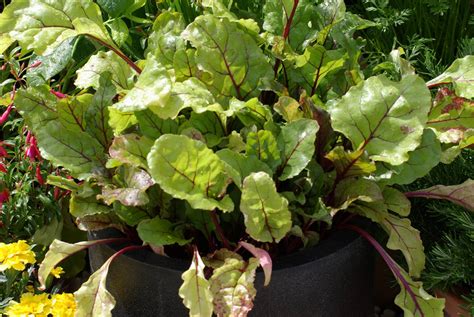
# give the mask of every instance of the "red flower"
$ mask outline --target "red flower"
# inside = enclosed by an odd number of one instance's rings
[[[2,124],[6,122],[8,118],[10,113],[11,113],[13,106],[13,104],[10,104],[4,112],[0,117],[0,124]]]
[[[45,182],[42,176],[41,172],[40,165],[37,165],[36,168],[36,177],[40,185],[44,185],[45,183]]]
[[[4,147],[0,145],[0,157],[8,157],[8,154]]]
[[[4,164],[2,163],[0,163],[0,171],[4,173],[7,173],[7,170]]]
[[[9,190],[5,188],[4,190],[0,192],[0,203],[3,203],[8,201],[9,199],[9,194],[10,196]]]
[[[68,97],[67,96],[67,95],[60,92],[56,91],[52,89],[49,91],[58,98],[61,99]]]

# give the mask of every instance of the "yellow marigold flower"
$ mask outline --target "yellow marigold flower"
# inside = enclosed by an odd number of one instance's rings
[[[4,271],[11,268],[18,271],[24,271],[26,264],[34,264],[36,261],[35,256],[35,252],[31,251],[31,247],[23,240],[18,240],[20,241],[14,243],[8,244],[0,243],[0,271]]]
[[[48,294],[40,294],[36,295],[31,293],[26,293],[21,296],[19,303],[12,300],[5,310],[5,314],[10,317],[25,317],[29,316],[42,317],[47,317],[51,312],[51,301],[48,296]]]
[[[50,274],[54,276],[56,278],[60,278],[60,275],[63,274],[64,274],[64,272],[63,268],[58,266],[59,267],[57,267],[50,271],[52,272]]]
[[[73,294],[67,293],[57,294],[53,295],[51,299],[52,303],[52,309],[51,314],[55,317],[73,317],[75,313],[76,309],[76,302]]]

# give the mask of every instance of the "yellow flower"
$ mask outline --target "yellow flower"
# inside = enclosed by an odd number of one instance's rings
[[[52,302],[52,309],[51,314],[55,317],[73,317],[75,313],[76,309],[76,302],[73,294],[68,293],[59,294],[53,295],[51,300]]]
[[[20,241],[14,243],[8,244],[0,243],[0,271],[4,271],[11,268],[18,271],[24,271],[26,264],[34,264],[36,261],[35,256],[35,252],[31,251],[31,247],[23,240],[18,240]]]
[[[19,303],[12,300],[5,310],[5,314],[10,317],[28,317],[32,316],[39,317],[47,317],[51,312],[51,301],[48,296],[48,294],[41,294],[37,295],[30,293],[26,293],[21,296]]]
[[[50,271],[52,272],[50,274],[54,276],[56,278],[60,278],[60,275],[63,274],[64,274],[64,272],[63,268],[58,266],[59,267],[57,267]]]

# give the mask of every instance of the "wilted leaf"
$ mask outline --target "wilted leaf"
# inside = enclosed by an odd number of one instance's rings
[[[147,160],[147,156],[153,144],[152,140],[146,137],[133,134],[128,134],[115,137],[109,151],[111,159],[107,164],[108,167],[115,167],[124,164],[128,164],[132,166],[139,167],[146,169],[148,168]]]
[[[259,260],[259,263],[262,268],[264,272],[265,277],[264,286],[268,286],[271,280],[272,268],[272,260],[268,252],[260,248],[258,248],[251,244],[246,242],[240,241],[239,244],[247,250],[255,257]]]

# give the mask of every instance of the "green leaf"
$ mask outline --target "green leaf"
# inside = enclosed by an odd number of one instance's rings
[[[201,72],[197,68],[195,60],[195,56],[196,50],[194,49],[180,49],[175,52],[173,60],[173,67],[175,75],[177,81],[182,81],[186,79],[190,78],[194,76],[202,76]]]
[[[247,142],[246,153],[249,157],[252,156],[256,157],[259,160],[266,163],[273,171],[280,165],[281,161],[280,152],[278,146],[277,140],[270,131],[265,130],[261,130],[257,132],[250,132],[247,136]]]
[[[220,19],[210,15],[200,16],[187,27],[181,35],[196,48],[195,60],[198,68],[210,74],[211,78],[206,81],[210,91],[221,100],[227,101],[233,96],[239,99],[246,99],[258,95],[258,89],[262,87],[262,82],[266,79],[273,79],[273,71],[267,59],[253,38],[239,27],[237,23],[232,22],[225,18]]]
[[[85,112],[84,119],[86,123],[86,132],[93,137],[103,146],[104,150],[108,150],[113,137],[113,132],[109,124],[109,108],[112,104],[112,100],[116,94],[116,90],[111,81],[111,77],[110,73],[104,73],[100,79],[100,84],[92,100],[90,105]]]
[[[110,52],[100,52],[90,57],[86,64],[77,71],[77,77],[74,83],[76,87],[83,89],[91,87],[97,90],[100,85],[100,78],[103,73],[108,72],[113,76],[109,79],[117,89],[118,92],[124,92],[132,89],[133,85],[132,79],[134,72],[127,63],[113,52],[109,51]]]
[[[53,217],[50,223],[36,230],[34,234],[31,239],[34,244],[39,244],[43,246],[49,246],[56,239],[61,238],[61,233],[63,229],[63,221],[58,221],[57,217]]]
[[[209,112],[200,113],[192,112],[190,117],[187,123],[193,128],[197,130],[202,135],[207,146],[211,148],[219,144],[224,137],[226,133],[226,129],[225,124],[219,115],[215,112],[207,111]],[[182,127],[188,126],[187,124],[183,124]]]
[[[115,306],[116,302],[113,296],[106,290],[106,279],[110,265],[116,257],[118,253],[108,259],[98,270],[93,273],[85,283],[74,293],[74,297],[77,303],[77,309],[74,315],[80,317],[96,316],[111,317],[112,313],[111,312]]]
[[[410,184],[416,180],[428,174],[431,169],[439,164],[441,153],[441,146],[434,132],[429,129],[425,129],[420,146],[413,151],[409,152],[409,160],[402,165],[394,166],[383,162],[378,164],[377,169],[379,183],[388,185],[399,184],[401,185]]]
[[[186,27],[185,22],[181,14],[177,12],[164,11],[158,16],[153,25],[153,31],[148,40],[148,46],[145,53],[152,52],[165,67],[172,68],[174,64],[174,58],[176,51],[185,49],[185,42],[181,36],[180,36]]]
[[[115,137],[109,151],[111,159],[107,163],[107,167],[111,168],[119,166],[123,164],[128,164],[132,166],[139,167],[146,169],[148,168],[147,160],[147,156],[150,150],[153,145],[153,141],[143,136],[141,137],[136,134],[128,134]]]
[[[99,214],[108,214],[111,210],[110,208],[102,204],[98,203],[97,197],[88,197],[84,198],[73,194],[70,200],[69,205],[69,210],[72,216],[79,218],[82,218],[86,216],[91,216]]]
[[[281,96],[278,101],[274,106],[275,111],[279,113],[285,120],[287,122],[291,122],[303,118],[304,114],[302,110],[300,109],[300,105],[298,101],[288,96]]]
[[[334,215],[337,211],[346,209],[356,201],[369,202],[375,202],[380,204],[383,200],[383,196],[379,186],[375,182],[362,178],[354,179],[356,178],[346,178],[338,183],[335,189],[334,199],[336,208],[331,208],[331,214]],[[386,206],[383,203],[380,208],[384,211],[386,210]]]
[[[112,17],[114,18],[116,17],[120,17],[126,11],[129,6],[133,5],[134,1],[135,0],[97,0],[97,2],[103,10]]]
[[[254,282],[256,270],[259,264],[258,260],[254,258],[250,258],[248,262],[232,258],[227,258],[222,266],[215,269],[209,281],[211,290],[213,297],[213,302],[217,316],[246,316],[253,307],[253,301],[256,295],[256,290],[253,284]]]
[[[242,181],[253,172],[258,172],[262,171],[268,174],[272,174],[272,172],[266,164],[259,160],[254,156],[247,157],[244,155],[233,151],[229,149],[223,149],[215,153],[224,162],[225,168],[228,174],[233,180],[236,185],[240,188],[242,188]]]
[[[34,68],[30,68],[27,73],[26,76],[29,86],[37,86],[45,84],[53,77],[60,73],[64,69],[65,69],[70,62],[72,58],[74,45],[75,45],[75,39],[69,39],[62,42],[58,48],[50,54],[45,56],[38,56],[30,60],[30,65],[38,62],[42,63],[40,65]]]
[[[136,112],[135,115],[137,119],[140,130],[143,135],[151,139],[158,139],[161,135],[166,134],[178,134],[178,130],[179,126],[176,120],[168,119],[162,119],[150,110],[143,110],[145,111]]]
[[[413,281],[410,277],[402,268],[397,265],[397,269],[400,273],[404,281],[399,278],[397,280],[401,288],[401,292],[395,297],[395,304],[402,308],[406,317],[443,317],[444,315],[443,311],[445,302],[445,298],[436,298],[427,293],[423,288],[421,282]],[[417,300],[415,301],[413,297]]]
[[[149,219],[150,217],[147,213],[147,212],[141,209],[134,207],[125,206],[120,203],[114,203],[114,213],[124,222],[128,225],[131,226],[137,226],[142,220]]]
[[[112,107],[109,107],[109,122],[108,122],[110,126],[113,130],[115,135],[119,135],[130,127],[138,123],[137,119],[133,112],[122,112]]]
[[[183,300],[184,305],[189,309],[189,317],[211,317],[213,312],[213,296],[210,289],[210,284],[204,275],[204,264],[197,250],[195,250],[194,253],[193,260],[189,269],[182,274],[183,283],[179,290],[179,295]]]
[[[104,172],[105,156],[103,149],[99,142],[88,134],[79,130],[73,130],[65,129],[65,126],[56,121],[51,121],[42,129],[37,132],[38,143],[42,156],[57,166],[62,166],[71,172],[73,176],[82,179],[94,174],[101,174]]]
[[[128,112],[139,111],[149,109],[161,117],[163,117],[160,112],[168,110],[168,102],[171,93],[172,83],[167,71],[157,60],[153,55],[149,54],[147,57],[146,63],[143,70],[134,86],[120,102],[116,103],[113,107],[122,112]]]
[[[0,34],[6,33],[13,39],[17,40],[24,49],[28,50],[32,49],[39,55],[52,53],[63,41],[75,36],[83,34],[94,37],[115,47],[113,42],[108,35],[103,22],[99,7],[92,0],[70,1],[62,0],[53,2],[45,0],[23,0],[21,1],[14,1],[5,7],[0,17]]]
[[[68,243],[55,239],[49,247],[49,249],[40,265],[38,272],[38,280],[40,283],[40,289],[45,289],[46,287],[45,283],[47,278],[52,270],[62,261],[73,254],[86,249],[92,245],[96,244],[98,241],[86,241],[80,242],[73,244]]]
[[[29,87],[26,89],[19,89],[16,94],[15,99],[15,105],[20,114],[24,119],[26,123],[35,133],[49,122],[58,118],[57,110],[56,107],[57,99],[54,95],[50,93],[48,86],[44,85],[43,86],[33,87]]]
[[[159,217],[154,217],[156,218],[144,220],[139,223],[137,229],[138,234],[140,238],[143,242],[148,243],[154,246],[161,246],[165,245],[178,244],[182,246],[187,244],[192,240],[184,239],[183,232],[176,227],[176,224],[164,219],[160,219]]]
[[[431,102],[431,96],[422,79],[417,76],[407,76],[398,83],[388,80],[384,75],[370,78],[350,89],[340,100],[330,103],[329,108],[334,130],[341,132],[351,141],[354,149],[361,151],[366,151],[371,159],[385,162],[395,165],[400,165],[409,159],[408,153],[416,149],[420,143]]]
[[[234,99],[230,100],[230,110],[231,114],[235,113],[241,122],[247,127],[251,127],[254,125],[262,129],[267,122],[272,120],[272,113],[268,106],[264,105],[257,98],[253,98],[245,102]]]
[[[450,201],[467,209],[474,212],[474,180],[468,179],[464,183],[457,185],[447,186],[441,185],[437,185],[426,189],[422,189],[417,191],[406,193],[407,197],[421,197],[433,199],[441,199]]]
[[[3,33],[1,34],[0,35],[0,54],[3,54],[15,41],[14,39],[9,36],[9,34]]]
[[[474,55],[469,55],[459,59],[456,59],[450,67],[443,73],[437,77],[428,82],[427,81],[427,85],[434,85],[442,83],[453,83],[455,87],[456,94],[464,98],[470,99],[474,98]]]
[[[279,167],[281,171],[280,180],[284,180],[289,179],[299,174],[307,165],[312,159],[315,149],[316,132],[317,134],[319,127],[315,120],[307,119],[301,119],[289,123],[281,129],[281,132],[278,141],[281,145],[282,151],[282,165]]]
[[[107,26],[110,30],[110,31],[112,38],[116,44],[120,47],[122,47],[126,42],[129,36],[129,31],[128,26],[124,21],[123,19],[118,18],[111,21],[107,24]]]
[[[390,210],[396,213],[401,216],[408,216],[410,212],[411,208],[411,204],[404,194],[394,188],[389,187],[385,187],[382,192],[385,204],[388,210]]]
[[[316,46],[307,47],[304,54],[295,58],[295,65],[298,69],[297,73],[298,79],[307,91],[309,95],[313,95],[322,79],[333,72],[342,68],[345,61],[343,50],[326,50],[322,45],[314,45]]]
[[[348,178],[352,177],[369,175],[377,169],[374,163],[364,158],[364,153],[360,151],[346,152],[342,146],[335,146],[325,157],[331,161],[332,161],[336,169],[337,175],[341,175],[342,178]]]
[[[318,22],[319,18],[314,1],[308,0],[300,0],[291,25],[291,31],[289,35],[289,43],[293,49],[299,51],[305,48],[315,36],[318,30]],[[264,18],[263,29],[271,34],[281,36],[283,35],[284,29],[287,24],[295,2],[291,0],[266,0],[263,8]]]
[[[241,199],[240,208],[245,218],[246,232],[254,239],[261,242],[279,242],[290,230],[292,225],[291,214],[288,208],[288,201],[277,192],[275,184],[270,176],[262,171],[257,173],[253,173],[244,179]]]
[[[164,191],[176,198],[187,200],[192,207],[196,209],[212,210],[218,208],[224,211],[229,211],[233,210],[233,202],[225,193],[227,186],[229,183],[229,178],[225,172],[224,163],[220,160],[218,156],[209,149],[201,142],[189,138],[185,136],[175,135],[162,135],[155,143],[148,156],[148,163],[152,177],[160,186]]]

